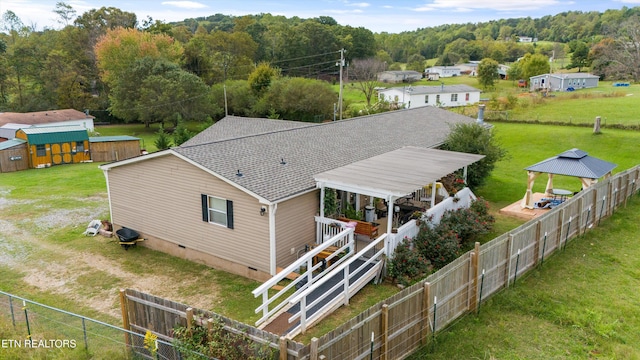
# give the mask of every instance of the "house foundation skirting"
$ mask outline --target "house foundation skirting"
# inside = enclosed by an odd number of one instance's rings
[[[140,237],[146,240],[138,243],[138,246],[144,246],[153,250],[162,252],[191,261],[206,265],[216,269],[236,274],[248,278],[262,282],[266,281],[271,278],[270,274],[263,271],[250,269],[247,265],[240,264],[197,250],[179,246],[179,244],[155,237],[144,233],[140,233]],[[121,226],[114,226],[115,229]]]

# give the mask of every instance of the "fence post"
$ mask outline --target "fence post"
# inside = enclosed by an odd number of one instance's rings
[[[127,348],[131,346],[130,331],[131,331],[129,318],[128,311],[128,306],[127,301],[126,294],[124,289],[120,289],[120,299],[121,311],[122,315],[123,327],[126,331],[124,333],[125,343]]]
[[[29,321],[28,314],[28,312],[25,299],[24,301],[23,299],[23,308],[25,316],[26,325],[28,334],[27,339],[31,339],[31,333]]]
[[[560,210],[557,226],[557,249],[559,250],[561,249],[563,230],[564,217],[565,213],[565,209],[564,208]]]
[[[280,353],[279,360],[287,360],[288,356],[287,350],[288,348],[287,340],[283,335],[279,340],[279,347]],[[318,339],[314,338],[316,341],[316,357],[317,355],[317,340]]]
[[[578,210],[577,227],[577,232],[576,237],[580,235],[582,231],[581,230],[581,226],[583,217],[584,199],[582,196],[578,201],[578,206],[579,212]]]
[[[430,307],[430,290],[431,285],[429,282],[425,282],[423,286],[423,291],[422,314],[422,334],[421,339],[426,339],[429,333],[430,325],[429,313]]]
[[[513,234],[510,233],[508,237],[507,246],[506,266],[505,267],[505,288],[508,288],[510,285],[511,260],[512,252]]]
[[[593,227],[594,224],[596,224],[596,219],[598,207],[598,192],[595,188],[591,188],[593,193],[593,198],[592,203],[593,209],[592,218],[590,219],[590,223]]]
[[[16,329],[15,316],[12,300],[12,296],[9,296],[9,302],[10,310],[11,314],[12,322],[14,329]]]
[[[319,347],[318,339],[315,337],[314,336],[311,340],[310,347],[310,360],[318,360],[318,345]]]
[[[82,321],[83,335],[85,346],[85,350],[88,350],[88,343],[86,327],[85,323],[85,319],[86,318],[82,317]]]
[[[388,356],[388,322],[389,318],[388,311],[388,304],[383,304],[381,314],[381,343],[380,360],[387,360]]]
[[[469,294],[469,303],[468,312],[476,311],[477,307],[478,281],[478,269],[480,249],[480,243],[475,241],[475,247],[473,253],[471,253],[471,270],[472,278],[470,282],[471,287],[471,291]]]
[[[536,224],[535,238],[534,249],[534,255],[535,253],[534,260],[534,267],[536,267],[538,263],[540,255],[540,241],[541,233],[542,223],[539,219]]]
[[[189,307],[186,310],[186,312],[185,317],[186,315],[187,330],[190,335],[192,335],[193,317],[194,313],[193,308]]]

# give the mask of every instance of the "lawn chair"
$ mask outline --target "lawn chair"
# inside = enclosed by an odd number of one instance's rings
[[[88,236],[95,236],[98,232],[102,224],[100,220],[92,220],[89,224],[86,229],[83,233],[83,235]]]

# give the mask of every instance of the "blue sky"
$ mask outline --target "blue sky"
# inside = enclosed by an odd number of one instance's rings
[[[299,0],[268,0],[264,1],[252,0],[194,0],[190,1],[168,0],[112,1],[68,0],[64,2],[72,6],[79,15],[88,10],[107,6],[116,7],[122,10],[136,13],[139,21],[151,16],[155,20],[162,20],[168,22],[219,13],[237,16],[249,14],[269,13],[289,17],[311,18],[321,16],[331,16],[342,25],[361,26],[375,32],[384,32],[395,33],[444,24],[488,21],[503,18],[515,18],[528,16],[535,18],[571,10],[590,11],[603,11],[607,9],[619,9],[624,6],[631,7],[640,6],[640,0],[388,0],[315,0],[311,1]],[[8,10],[14,11],[25,25],[35,25],[37,29],[61,27],[53,11],[57,1],[37,0],[0,0],[0,13],[4,14]]]

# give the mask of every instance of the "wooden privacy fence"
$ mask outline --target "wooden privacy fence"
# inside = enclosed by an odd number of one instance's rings
[[[468,312],[477,310],[480,303],[493,294],[509,286],[521,276],[534,268],[547,257],[564,246],[575,237],[598,225],[601,219],[611,215],[615,209],[626,204],[627,199],[637,192],[640,178],[640,165],[595,184],[579,193],[556,208],[483,245],[476,244],[475,248],[420,282],[375,305],[343,325],[318,339],[312,339],[310,358],[343,359],[368,359],[373,349],[373,357],[381,359],[402,359],[429,342],[434,334]]]
[[[324,336],[312,339],[310,344],[304,345],[206,311],[197,310],[197,313],[225,320],[225,330],[246,332],[253,341],[279,349],[279,359],[386,359],[403,359],[430,341],[437,331],[443,329],[464,314],[477,310],[481,302],[502,289],[508,287],[574,238],[600,223],[601,219],[609,216],[637,192],[640,184],[640,165],[587,188],[559,206],[509,232],[473,249],[418,283],[373,306]],[[150,328],[162,339],[171,340],[172,329],[177,324],[187,325],[187,319],[194,319],[192,310],[183,305],[132,290],[126,290],[123,314],[126,329],[143,332]]]

